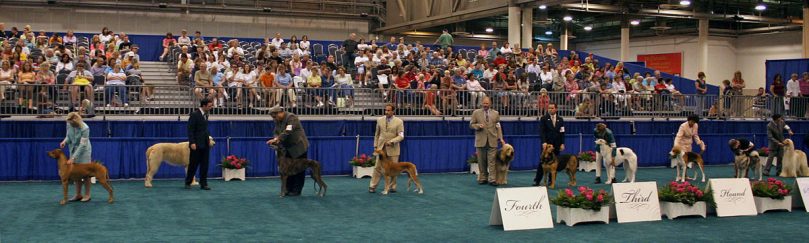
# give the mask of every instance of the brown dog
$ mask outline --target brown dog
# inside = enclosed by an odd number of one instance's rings
[[[408,182],[408,186],[407,190],[410,191],[411,182],[414,182],[417,188],[416,190],[419,194],[423,194],[423,188],[417,176],[417,170],[416,166],[412,163],[408,162],[393,162],[383,149],[385,147],[381,147],[374,152],[379,156],[377,162],[378,163],[382,163],[383,169],[383,174],[385,181],[385,188],[382,194],[384,195],[388,194],[392,184],[400,174],[404,171],[408,172],[409,177]]]
[[[61,182],[63,189],[63,198],[60,202],[61,205],[66,204],[68,196],[68,185],[70,181],[77,181],[83,178],[96,177],[98,181],[109,193],[108,203],[114,203],[113,190],[109,183],[108,169],[100,164],[96,163],[74,164],[67,164],[68,159],[60,148],[48,152],[48,156],[57,160]]]
[[[311,169],[311,178],[318,184],[319,188],[317,195],[321,197],[324,197],[326,193],[327,187],[321,176],[321,167],[318,161],[307,159],[292,159],[285,156],[286,152],[284,149],[276,146],[271,146],[277,151],[277,155],[279,171],[281,182],[281,188],[280,197],[285,197],[288,192],[287,185],[287,178],[292,175],[305,172],[306,169]]]
[[[553,153],[555,148],[549,144],[542,149],[541,163],[540,161],[543,171],[543,177],[548,179],[550,182],[549,188],[555,188],[556,177],[558,171],[565,170],[568,175],[570,180],[568,184],[570,186],[576,186],[576,179],[575,175],[578,167],[578,160],[576,156],[564,154],[557,156]],[[543,179],[543,185],[548,185],[547,181]]]
[[[514,148],[509,144],[505,144],[501,149],[497,151],[495,170],[496,174],[495,176],[495,180],[498,185],[506,185],[508,182],[508,175],[510,164],[514,158]]]
[[[701,153],[687,152],[683,153],[681,147],[675,146],[671,149],[670,155],[672,162],[672,166],[676,168],[676,177],[675,181],[685,182],[688,179],[696,179],[697,177],[696,170],[693,178],[688,178],[687,175],[687,170],[689,163],[693,163],[697,165],[700,170],[702,174],[702,178],[701,182],[705,182],[706,178],[704,171],[704,164],[703,159],[701,155],[704,151],[699,152]],[[745,165],[744,170],[748,169]]]

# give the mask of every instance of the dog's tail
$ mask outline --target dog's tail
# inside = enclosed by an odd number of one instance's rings
[[[154,147],[152,146],[151,146],[146,150],[145,154],[146,158],[147,172],[150,171],[152,171],[150,160],[150,156],[153,151],[154,151]]]

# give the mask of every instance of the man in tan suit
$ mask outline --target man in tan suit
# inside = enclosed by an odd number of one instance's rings
[[[479,184],[489,184],[493,186],[499,186],[495,181],[496,177],[495,164],[496,151],[498,146],[497,142],[505,144],[502,133],[502,129],[500,125],[499,112],[490,109],[491,102],[489,97],[483,98],[482,109],[478,109],[473,112],[470,123],[470,128],[475,130],[475,146],[477,151],[478,157],[479,174],[477,179]]]
[[[374,146],[375,150],[380,147],[384,147],[386,153],[392,161],[399,162],[400,148],[400,143],[404,138],[404,132],[403,121],[397,117],[394,117],[394,105],[388,103],[385,107],[385,116],[378,119],[374,139]],[[383,170],[382,163],[377,161],[369,187],[369,193],[374,193],[380,179],[383,175]],[[391,183],[391,192],[396,192],[396,176]]]

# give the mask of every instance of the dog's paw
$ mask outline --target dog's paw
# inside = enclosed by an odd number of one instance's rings
[[[108,203],[111,204],[115,203],[114,202],[114,199],[110,198],[109,200],[108,198]]]
[[[58,203],[61,205],[65,205],[66,204],[66,200],[62,200]]]
[[[150,183],[145,183],[145,188],[151,188],[154,186]]]
[[[383,190],[382,195],[387,195],[388,193],[388,191],[384,191]]]
[[[422,190],[418,190],[418,194],[424,194],[424,191]]]

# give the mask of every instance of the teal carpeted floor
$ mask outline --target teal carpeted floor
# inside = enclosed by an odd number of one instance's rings
[[[112,206],[106,203],[106,192],[99,186],[93,186],[93,200],[88,203],[70,203],[65,206],[58,205],[60,186],[55,182],[18,182],[0,183],[4,198],[0,203],[0,242],[271,242],[302,241],[357,242],[601,242],[678,242],[695,240],[709,242],[787,242],[809,238],[809,215],[802,208],[790,212],[769,212],[759,216],[722,218],[682,218],[652,222],[620,224],[613,220],[610,224],[584,224],[571,227],[558,223],[551,229],[504,232],[500,226],[488,226],[494,187],[477,185],[472,174],[422,174],[426,194],[420,195],[405,191],[401,184],[399,193],[386,196],[367,193],[368,178],[356,179],[345,176],[324,178],[330,188],[325,198],[314,197],[311,179],[307,179],[303,197],[278,198],[279,180],[275,178],[225,182],[220,179],[211,180],[212,191],[184,190],[180,180],[163,180],[154,182],[155,188],[145,189],[142,181],[113,181],[117,200]],[[639,181],[659,180],[658,184],[666,183],[674,177],[674,169],[641,168],[637,176]],[[511,172],[509,186],[530,186],[534,172]],[[732,167],[707,167],[709,177],[725,177],[732,174]],[[577,173],[581,185],[592,185],[594,173]],[[558,183],[565,186],[568,178],[564,175],[559,177]],[[402,176],[399,183],[407,181]]]

